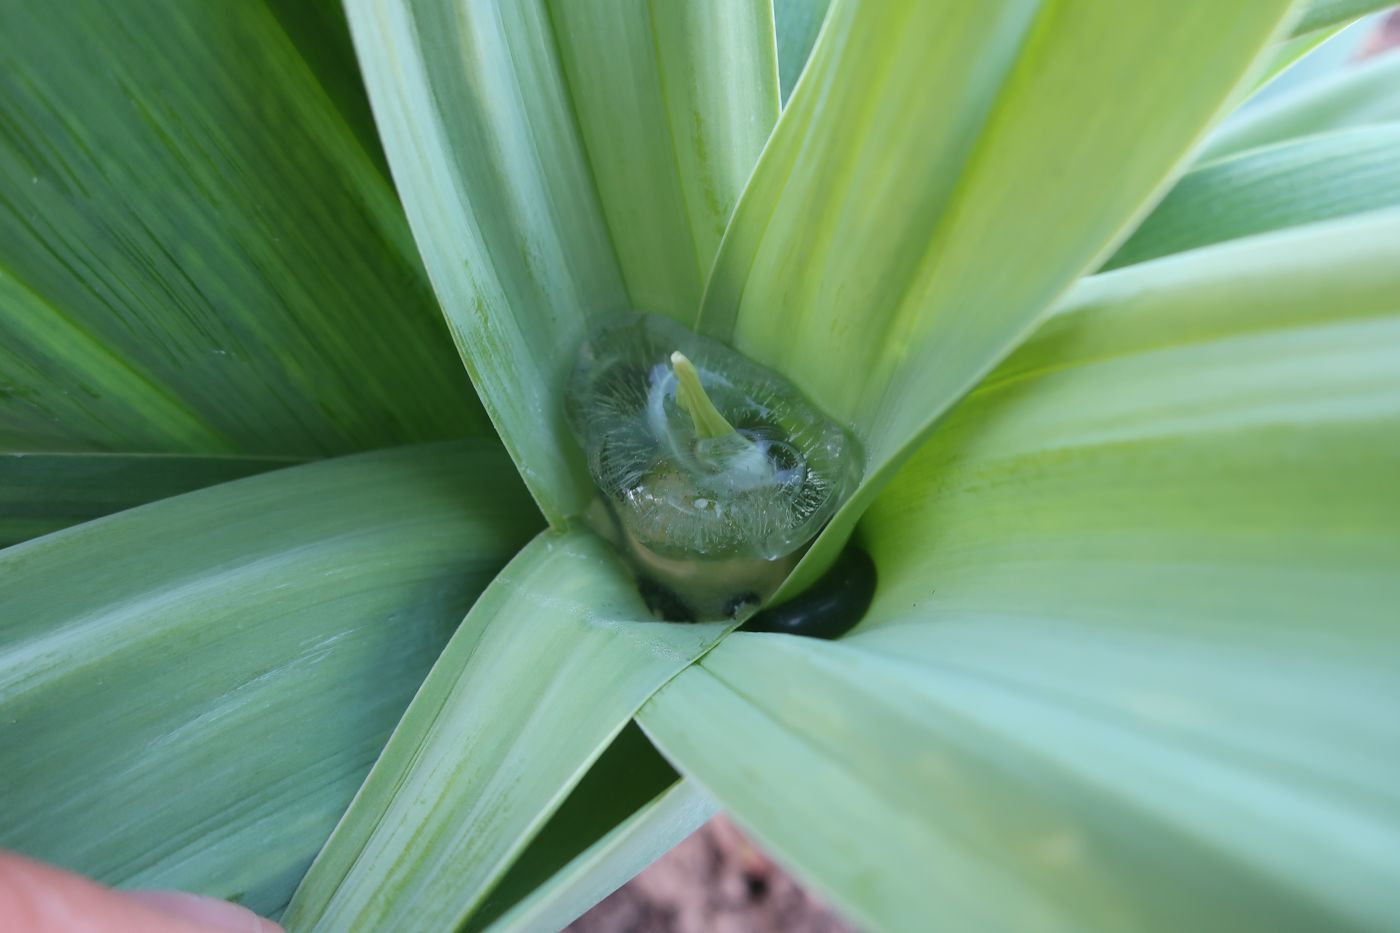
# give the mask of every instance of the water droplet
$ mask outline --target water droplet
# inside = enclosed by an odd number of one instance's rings
[[[644,569],[690,602],[703,617],[721,614],[737,594],[753,591],[762,597],[772,592],[794,559],[850,493],[861,475],[862,457],[851,434],[816,408],[786,379],[712,339],[701,337],[663,317],[629,312],[604,318],[586,335],[570,378],[565,405],[569,423],[585,451],[589,470],[627,551],[647,565]],[[677,395],[676,352],[681,364],[692,364],[707,397],[723,420],[698,418]]]

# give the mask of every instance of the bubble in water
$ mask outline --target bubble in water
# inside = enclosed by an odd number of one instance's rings
[[[851,434],[817,409],[787,380],[712,339],[701,337],[663,317],[629,312],[604,318],[585,338],[568,385],[566,416],[586,453],[590,473],[610,511],[635,544],[669,561],[778,560],[796,552],[815,535],[857,483],[863,463]]]

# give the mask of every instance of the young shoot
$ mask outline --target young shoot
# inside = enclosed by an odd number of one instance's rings
[[[653,602],[665,615],[690,618],[723,618],[770,595],[814,536],[856,484],[863,464],[856,442],[844,428],[818,410],[784,378],[718,342],[697,335],[664,317],[629,312],[604,318],[584,339],[568,386],[566,410],[599,493],[590,520],[628,556]]]
[[[733,435],[737,433],[715,406],[705,391],[698,372],[686,356],[678,350],[671,353],[670,360],[673,372],[677,381],[676,399],[682,409],[691,416],[696,435],[701,438],[712,439]]]

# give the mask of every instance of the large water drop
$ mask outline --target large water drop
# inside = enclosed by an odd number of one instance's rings
[[[699,336],[664,317],[630,312],[605,317],[586,335],[568,385],[566,413],[583,450],[613,537],[651,584],[666,587],[695,618],[729,616],[747,600],[760,601],[771,594],[801,551],[854,488],[862,468],[860,451],[848,431],[820,411],[784,378],[718,342]]]

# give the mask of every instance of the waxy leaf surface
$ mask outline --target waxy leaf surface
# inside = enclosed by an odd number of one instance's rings
[[[683,625],[653,621],[611,546],[586,530],[542,534],[516,557],[481,596],[437,662],[342,821],[308,873],[285,917],[294,929],[381,929],[390,923],[413,929],[453,929],[468,921],[587,770],[653,692],[710,647],[730,628],[722,623]]]
[[[1400,597],[1400,317],[1400,214],[1394,211],[1229,244],[1098,276],[1077,287],[1046,326],[961,404],[879,498],[859,530],[879,569],[881,586],[867,620],[839,643],[737,633],[658,693],[639,719],[664,752],[779,856],[872,928],[917,929],[933,916],[953,930],[1389,929],[1400,875],[1400,800],[1393,751],[1400,746],[1400,630],[1394,609]]]
[[[866,446],[866,480],[790,580],[790,593],[808,584],[834,556],[870,499],[942,414],[1028,332],[1058,295],[1124,236],[1248,75],[1250,62],[1282,27],[1290,4],[1277,0],[1249,0],[1224,11],[1214,1],[1093,4],[1007,0],[979,4],[899,3],[888,0],[837,0],[796,90],[737,207],[707,288],[700,327],[791,378],[829,413],[848,422]]]
[[[1104,266],[1111,269],[1202,246],[1279,229],[1400,205],[1400,126],[1400,122],[1345,129],[1250,150],[1206,164],[1187,173]]]
[[[371,148],[336,102],[358,91],[325,60],[304,53],[336,42],[333,16],[289,35],[276,10],[261,2],[208,3],[165,0],[127,4],[77,0],[56,4],[4,4],[0,9],[0,450],[36,453],[76,450],[316,456],[454,436],[488,428],[449,345],[399,203]]]
[[[1400,84],[1400,50],[1394,50],[1300,87],[1289,93],[1239,112],[1212,134],[1196,155],[1197,164],[1203,164],[1251,149],[1347,128],[1400,121],[1400,94],[1395,93]]]
[[[542,522],[499,447],[478,442],[416,446],[289,468],[161,501],[0,551],[0,819],[0,845],[119,886],[191,890],[241,901],[263,913],[280,909],[343,811],[409,700],[475,595]]]
[[[400,194],[459,350],[498,431],[547,517],[557,528],[587,505],[592,487],[563,415],[563,390],[576,348],[591,317],[631,306],[692,321],[719,236],[779,109],[771,7],[762,0],[685,4],[633,0],[618,5],[535,1],[501,4],[351,0],[347,7],[365,77]]]

